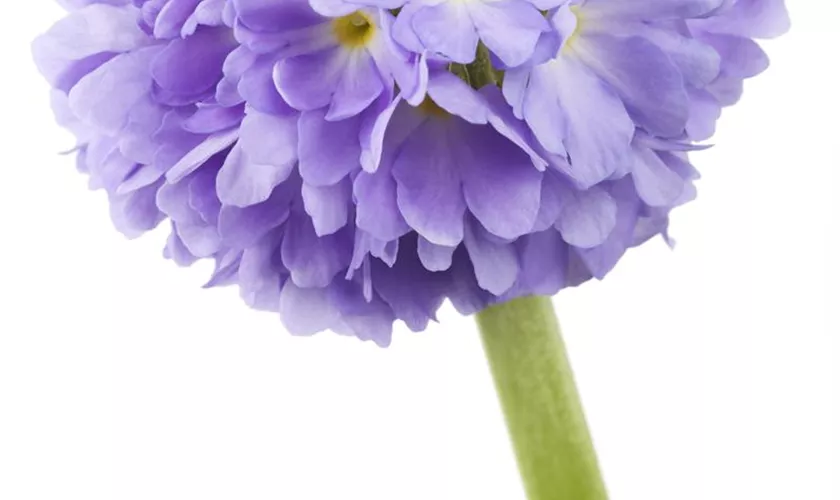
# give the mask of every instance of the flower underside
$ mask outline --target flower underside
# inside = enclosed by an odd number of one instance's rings
[[[768,58],[754,39],[778,36],[788,28],[784,0],[73,0],[67,15],[33,45],[38,67],[53,88],[52,101],[59,121],[78,137],[78,168],[89,176],[91,187],[107,191],[115,226],[134,238],[166,221],[172,226],[164,255],[181,266],[212,259],[216,267],[207,286],[237,285],[248,306],[278,313],[289,331],[306,335],[327,329],[387,345],[396,320],[417,331],[425,329],[446,299],[463,315],[524,295],[550,295],[609,273],[629,249],[660,235],[668,241],[669,212],[694,198],[697,173],[687,155],[713,134],[722,109],[739,101],[744,81],[767,68]]]

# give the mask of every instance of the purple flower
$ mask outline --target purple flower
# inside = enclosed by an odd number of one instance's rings
[[[766,69],[767,57],[753,39],[780,35],[789,23],[781,0],[310,0],[65,0],[69,14],[33,44],[37,66],[53,87],[52,98],[58,121],[77,135],[78,168],[89,175],[91,187],[107,191],[115,226],[129,237],[139,236],[167,220],[171,230],[164,254],[181,266],[212,258],[216,267],[206,286],[236,285],[248,306],[277,313],[292,334],[311,334],[327,329],[388,345],[395,320],[423,331],[447,298],[462,314],[471,314],[491,304],[530,294],[551,294],[594,278],[603,279],[626,252],[660,234],[668,240],[669,211],[695,198],[697,173],[686,156],[711,134],[722,107],[735,104],[744,80]]]

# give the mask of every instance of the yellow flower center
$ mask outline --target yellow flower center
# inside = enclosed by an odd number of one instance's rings
[[[430,98],[426,97],[418,107],[419,111],[426,115],[430,116],[439,117],[448,117],[449,113],[437,104]]]
[[[332,29],[339,43],[344,46],[353,48],[365,46],[373,37],[375,33],[375,26],[369,17],[360,11],[356,11],[348,15],[337,18],[332,21]]]

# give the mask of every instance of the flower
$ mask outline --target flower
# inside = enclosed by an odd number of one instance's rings
[[[64,0],[69,14],[33,43],[38,68],[53,88],[52,99],[58,121],[77,135],[78,168],[89,175],[91,187],[107,191],[116,228],[133,238],[167,221],[171,228],[164,255],[181,266],[211,258],[216,266],[207,286],[237,285],[247,305],[276,313],[293,334],[311,334],[327,329],[387,345],[397,319],[416,331],[424,330],[447,298],[464,315],[529,293],[546,295],[607,275],[628,249],[667,233],[670,210],[694,198],[697,173],[686,156],[712,134],[721,109],[739,100],[744,80],[766,69],[767,57],[753,39],[777,36],[788,28],[782,0]]]

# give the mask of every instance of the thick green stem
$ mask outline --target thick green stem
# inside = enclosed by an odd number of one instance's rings
[[[607,495],[572,373],[551,301],[544,297],[527,297],[492,307],[478,314],[477,318],[485,349],[508,426],[524,484],[529,500],[606,500]]]

